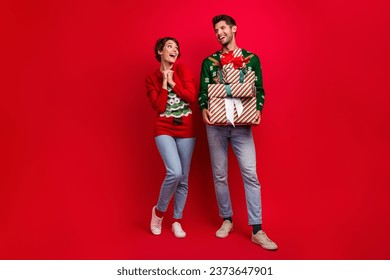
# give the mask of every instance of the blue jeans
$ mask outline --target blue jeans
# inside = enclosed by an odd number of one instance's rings
[[[156,208],[160,211],[165,212],[172,197],[174,194],[174,213],[173,218],[181,220],[188,192],[188,178],[193,149],[195,142],[195,138],[176,138],[166,135],[160,135],[155,138],[157,147],[166,167],[166,175],[160,190],[160,194]]]
[[[262,212],[260,188],[260,184],[258,180],[256,169],[256,156],[255,147],[252,134],[252,130],[250,126],[212,126],[206,125],[214,184],[219,210],[219,215],[223,218],[231,217],[233,214],[228,183],[228,145],[230,140],[234,152],[238,160],[245,189],[246,202],[247,208],[249,225],[262,224]]]

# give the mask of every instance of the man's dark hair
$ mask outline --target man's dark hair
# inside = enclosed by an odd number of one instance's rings
[[[225,21],[227,25],[231,26],[229,27],[236,26],[236,23],[234,19],[230,16],[222,14],[223,15],[219,15],[215,16],[212,20],[213,26],[214,28],[216,24],[221,21]]]
[[[162,51],[165,45],[168,40],[174,41],[177,45],[179,53],[178,56],[179,58],[181,53],[180,50],[180,48],[178,40],[172,37],[162,37],[164,38],[159,38],[156,43],[155,46],[154,50],[156,59],[160,62],[161,62],[161,56],[158,52],[158,51]]]

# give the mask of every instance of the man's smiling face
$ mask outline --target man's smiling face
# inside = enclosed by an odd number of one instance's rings
[[[224,46],[228,45],[233,39],[234,38],[234,34],[236,31],[236,26],[229,27],[231,26],[227,25],[225,21],[221,21],[217,23],[216,22],[214,29],[216,36],[217,40]]]

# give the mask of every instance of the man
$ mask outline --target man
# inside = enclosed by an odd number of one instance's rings
[[[208,107],[208,85],[211,84],[219,83],[221,60],[228,53],[239,49],[236,43],[236,36],[237,28],[235,20],[231,17],[226,15],[219,15],[214,17],[212,21],[216,37],[223,48],[207,58],[203,61],[201,73],[201,82],[199,100],[199,105],[202,112],[202,118],[206,125],[215,190],[218,204],[220,217],[223,219],[222,225],[216,233],[217,238],[226,238],[233,228],[231,200],[229,192],[227,171],[228,167],[228,143],[230,142],[238,160],[244,183],[249,225],[253,226],[252,235],[252,242],[268,250],[275,250],[278,248],[276,244],[270,240],[262,229],[262,211],[260,189],[260,185],[257,177],[256,168],[256,159],[255,148],[252,133],[252,129],[250,125],[233,125],[228,122],[224,125],[214,125],[211,121],[212,117]],[[256,102],[255,119],[252,123],[256,125],[260,123],[262,110],[264,102],[264,91],[262,81],[262,73],[258,56],[241,48],[243,62],[242,67],[249,71],[255,71]]]

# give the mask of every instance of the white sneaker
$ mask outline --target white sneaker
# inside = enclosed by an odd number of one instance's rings
[[[264,231],[260,230],[254,235],[252,232],[252,242],[259,245],[265,249],[270,250],[277,250],[278,248],[278,246],[273,241],[268,238]]]
[[[151,230],[154,235],[159,235],[161,234],[162,222],[163,218],[160,218],[156,216],[155,211],[156,207],[155,205],[152,209],[152,216],[151,220],[150,227]]]
[[[184,238],[186,236],[186,232],[184,232],[182,228],[180,223],[178,222],[174,222],[172,225],[172,232],[173,232],[175,237],[180,238]]]
[[[233,228],[233,223],[228,220],[224,220],[222,225],[218,231],[216,233],[216,237],[221,238],[226,238],[229,234],[230,230],[231,232]]]

